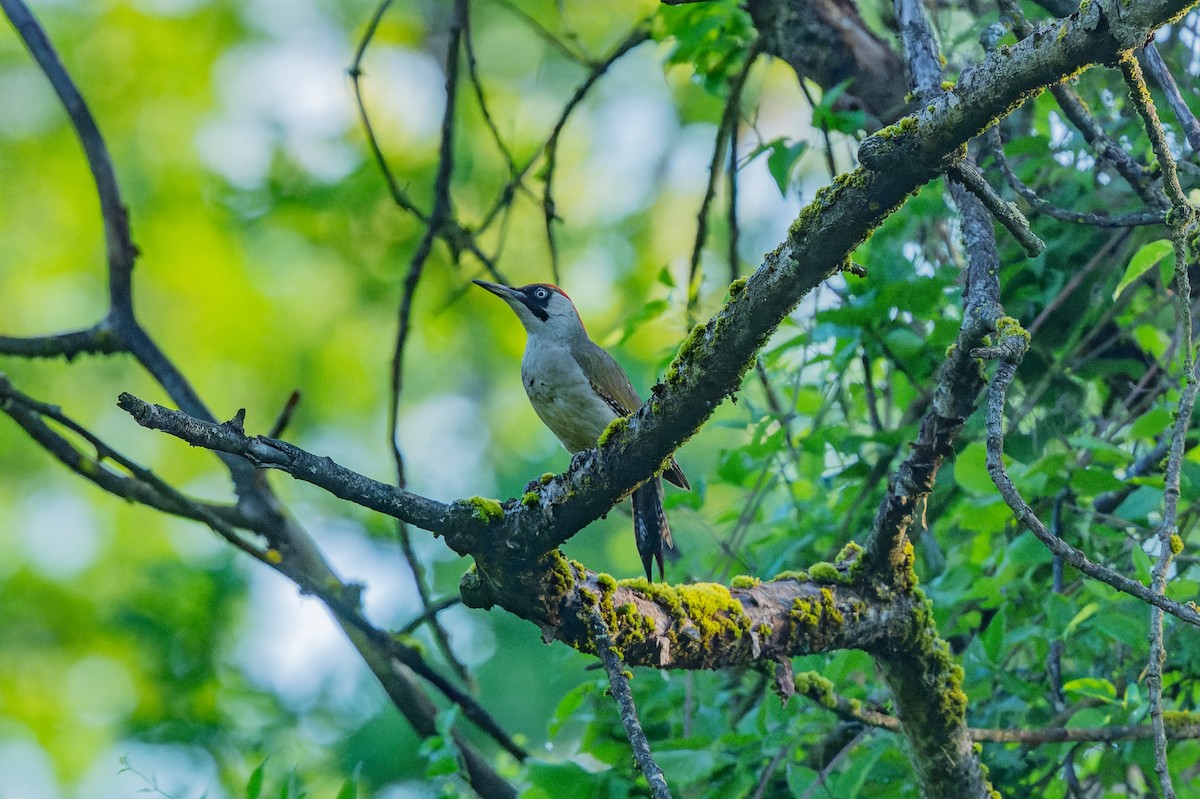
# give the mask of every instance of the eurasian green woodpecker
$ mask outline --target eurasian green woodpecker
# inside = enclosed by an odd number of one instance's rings
[[[643,404],[623,369],[607,352],[591,341],[572,301],[560,288],[547,284],[532,284],[517,288],[475,279],[475,283],[503,299],[516,314],[528,334],[521,367],[522,384],[537,415],[569,452],[576,453],[595,447],[602,433],[613,419],[633,413]],[[636,544],[648,579],[652,579],[651,562],[657,561],[662,580],[664,549],[673,545],[663,506],[663,486],[657,475],[633,491],[631,496]],[[662,476],[683,489],[691,489],[681,469],[672,457]]]

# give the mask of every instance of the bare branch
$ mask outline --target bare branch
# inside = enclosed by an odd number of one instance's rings
[[[757,38],[746,51],[742,67],[728,82],[728,94],[715,138],[706,188],[697,217],[696,235],[691,254],[687,287],[687,307],[688,323],[692,325],[692,315],[699,299],[700,276],[700,262],[707,235],[709,209],[715,196],[722,164],[741,119],[741,97],[749,73],[761,51],[761,42]],[[730,176],[736,173],[736,151],[730,151],[728,155],[732,162],[729,168]],[[731,256],[731,271],[736,279],[736,254]],[[731,181],[731,208],[733,202]]]
[[[595,648],[608,676],[611,694],[618,708],[620,718],[631,746],[635,763],[647,780],[653,799],[671,799],[671,794],[663,772],[654,759],[647,739],[639,721],[629,685],[630,676],[625,673],[620,657],[612,643],[607,626],[600,612],[594,608],[590,616]]]
[[[131,275],[138,249],[132,242],[125,206],[121,196],[110,154],[91,112],[42,28],[23,0],[0,0],[0,4],[24,43],[50,82],[63,105],[80,140],[96,187],[104,226],[108,268],[111,312],[132,314]]]
[[[1200,611],[1192,604],[1182,604],[1169,599],[1140,583],[1092,561],[1080,551],[1051,533],[1022,498],[1008,475],[1003,462],[1003,413],[1007,390],[1014,377],[1024,351],[1024,331],[1016,327],[1009,335],[1001,334],[1001,346],[990,351],[975,350],[976,357],[1002,357],[989,387],[987,413],[987,469],[1002,496],[1017,518],[1053,553],[1084,574],[1167,612],[1191,624],[1200,625]]]
[[[1165,222],[1166,211],[1158,209],[1115,216],[1098,213],[1085,213],[1059,207],[1041,197],[1036,191],[1020,180],[1009,164],[1004,152],[998,129],[993,127],[987,134],[986,139],[995,162],[1005,177],[1007,183],[1036,211],[1061,221],[1083,224],[1106,228],[1117,228],[1161,224]],[[1030,331],[1035,329],[1031,324]]]

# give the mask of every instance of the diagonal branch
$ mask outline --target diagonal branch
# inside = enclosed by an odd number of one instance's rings
[[[630,675],[625,672],[620,657],[612,643],[608,628],[602,615],[598,610],[593,609],[590,618],[595,648],[608,676],[611,694],[618,707],[620,718],[631,746],[635,763],[649,783],[651,796],[655,799],[671,799],[671,794],[664,775],[654,758],[644,731],[638,718],[629,684]]]
[[[131,310],[131,274],[138,251],[132,240],[125,206],[120,193],[112,160],[95,120],[83,98],[42,28],[23,0],[0,0],[0,5],[59,97],[81,142],[97,190],[103,222],[109,275],[109,287],[112,310],[118,312]]]
[[[840,271],[853,250],[916,189],[944,168],[945,159],[1031,93],[1115,52],[1139,45],[1152,28],[1192,6],[1191,0],[1164,0],[1124,9],[1120,20],[1111,20],[1095,3],[1060,24],[1059,35],[1030,36],[964,73],[953,94],[932,99],[919,113],[864,141],[859,154],[869,166],[839,177],[800,214],[785,240],[744,283],[738,285],[726,306],[704,326],[697,326],[683,344],[667,376],[640,411],[614,425],[601,447],[576,458],[568,472],[542,487],[536,503],[459,503],[449,506],[403,492],[370,486],[370,506],[445,535],[457,552],[485,546],[472,538],[486,537],[496,547],[531,560],[551,550],[609,510],[617,500],[660,468],[664,458],[697,430],[724,398],[736,392],[755,354],[795,305],[825,278]],[[282,443],[254,439],[264,465],[290,469],[296,476],[341,490],[363,478],[350,472],[331,482],[315,458]],[[226,443],[245,450],[247,440]],[[968,304],[968,315],[985,306]],[[198,444],[208,433],[196,431]],[[956,357],[971,358],[961,350]]]

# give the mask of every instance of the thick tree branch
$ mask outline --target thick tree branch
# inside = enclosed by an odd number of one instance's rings
[[[1032,35],[965,73],[953,93],[933,99],[923,111],[863,143],[860,154],[869,166],[838,178],[830,188],[823,189],[793,224],[787,238],[744,283],[734,282],[729,303],[705,325],[696,327],[682,347],[666,379],[638,412],[613,427],[603,446],[577,457],[568,472],[542,488],[536,504],[510,501],[487,527],[487,538],[507,551],[533,559],[550,551],[610,509],[614,502],[659,469],[665,457],[696,431],[725,397],[737,391],[746,368],[784,317],[814,286],[838,271],[875,225],[899,208],[909,194],[944,168],[944,161],[969,140],[1032,93],[1096,61],[1139,45],[1153,28],[1191,7],[1191,0],[1167,0],[1124,8],[1115,22],[1094,2],[1084,11],[1058,23],[1057,33]],[[448,536],[447,541],[460,552],[480,549],[462,536],[478,534],[484,525],[470,522],[470,506],[447,515],[447,505],[362,484],[364,504]],[[261,464],[292,470],[296,476],[314,482],[325,480],[342,491],[361,477],[350,473],[335,477],[322,471],[314,458],[280,443],[255,442]],[[226,444],[245,448],[245,441]],[[964,351],[954,357],[970,359]]]

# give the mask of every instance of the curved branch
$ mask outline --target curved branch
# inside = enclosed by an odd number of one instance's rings
[[[80,140],[97,190],[104,227],[109,277],[109,288],[112,311],[120,313],[132,309],[131,274],[138,251],[132,240],[125,207],[121,197],[111,157],[93,116],[45,33],[23,0],[0,0],[0,5],[58,95]]]

